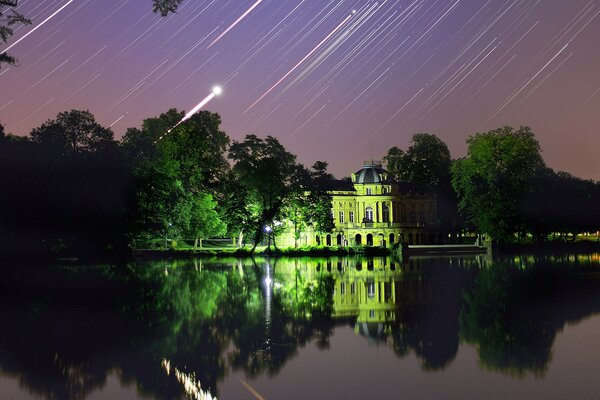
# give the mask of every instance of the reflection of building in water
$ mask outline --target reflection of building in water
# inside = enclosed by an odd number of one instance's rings
[[[333,258],[319,262],[309,261],[300,261],[294,266],[303,276],[305,280],[317,280],[320,276],[329,275],[334,278],[333,305],[332,317],[337,318],[356,318],[355,331],[369,337],[381,337],[391,334],[392,326],[402,308],[433,301],[438,297],[435,293],[435,280],[431,279],[422,271],[420,262],[397,263],[386,257],[380,257],[370,258],[366,257],[353,259]],[[278,266],[279,273],[283,273],[281,266]]]

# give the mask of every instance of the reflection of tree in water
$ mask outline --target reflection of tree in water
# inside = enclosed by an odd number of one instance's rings
[[[46,269],[24,269],[7,273],[0,283],[0,311],[4,317],[0,337],[0,371],[16,379],[30,392],[53,399],[82,398],[105,385],[108,375],[115,374],[122,383],[135,385],[140,394],[173,400],[182,396],[182,385],[160,366],[163,358],[182,373],[194,377],[213,395],[218,395],[218,382],[236,369],[254,377],[264,372],[275,374],[307,344],[312,342],[325,349],[336,324],[352,321],[357,332],[370,340],[385,341],[401,357],[413,351],[426,369],[443,369],[455,358],[460,337],[477,346],[483,366],[519,375],[529,371],[542,375],[551,359],[551,347],[557,332],[569,321],[578,321],[600,310],[599,264],[583,257],[560,259],[521,258],[480,268],[474,258],[409,259],[402,263],[380,258],[335,258],[323,259],[233,260],[205,263],[196,261],[158,262],[116,267]],[[266,286],[267,264],[272,283]],[[359,293],[367,297],[367,302],[358,302]]]
[[[460,317],[460,334],[466,341],[476,345],[482,366],[516,376],[524,376],[528,371],[541,377],[546,372],[552,357],[552,346],[557,332],[561,331],[567,322],[578,321],[600,311],[600,272],[597,259],[587,256],[579,256],[566,266],[562,258],[546,257],[521,257],[514,260],[493,263],[490,267],[482,270],[464,295],[464,305]]]
[[[398,306],[396,321],[392,335],[394,352],[399,356],[403,357],[413,350],[415,354],[422,362],[423,370],[434,370],[443,369],[452,362],[458,351],[458,317],[460,310],[462,288],[469,275],[473,260],[457,258],[452,266],[448,268],[448,259],[434,259],[425,261],[418,259],[412,259],[404,262],[402,278],[397,282]]]
[[[98,269],[55,272],[26,270],[11,282],[7,281],[1,304],[5,323],[0,333],[0,367],[3,373],[16,377],[23,387],[35,394],[57,399],[80,398],[104,386],[108,375],[114,372],[124,384],[135,384],[140,393],[168,399],[181,397],[181,386],[172,376],[168,378],[160,366],[163,357],[184,373],[193,373],[211,394],[217,394],[217,383],[232,369],[242,369],[252,376],[267,370],[273,374],[297,353],[297,348],[316,337],[321,338],[329,334],[330,329],[323,329],[310,318],[287,315],[288,305],[283,297],[275,294],[272,299],[269,331],[265,333],[265,295],[261,289],[263,270],[255,265],[246,265],[233,261],[205,268],[199,262],[158,262],[124,268],[108,267]]]

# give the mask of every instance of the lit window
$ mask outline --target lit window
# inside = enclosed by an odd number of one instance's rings
[[[339,223],[344,223],[344,213],[345,212],[341,211],[339,213]]]
[[[368,282],[367,285],[367,290],[368,296],[369,298],[373,298],[375,295],[375,283],[373,282]]]
[[[372,195],[372,188],[366,188],[366,195]]]
[[[373,319],[374,317],[375,319],[375,310],[370,310],[369,313],[369,318]]]
[[[354,213],[355,212],[351,211],[349,213],[349,221],[352,223],[354,223]]]

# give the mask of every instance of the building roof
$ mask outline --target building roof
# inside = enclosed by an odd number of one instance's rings
[[[386,183],[389,181],[388,173],[382,166],[381,162],[369,161],[370,162],[365,162],[363,168],[358,171],[354,174],[354,183],[359,184]]]

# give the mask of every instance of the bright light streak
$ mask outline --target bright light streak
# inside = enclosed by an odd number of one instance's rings
[[[3,51],[0,53],[5,53],[9,51],[9,50],[27,37],[34,32],[61,11],[74,1],[75,0],[69,0],[68,2],[48,17],[38,25],[35,27],[30,31],[20,38],[18,40]]]
[[[354,13],[349,15],[337,26],[316,46],[302,59],[280,79],[270,88],[253,103],[242,113],[244,114],[247,112],[257,104],[273,90],[290,75],[302,64],[321,47],[324,43],[345,25],[354,15]]]
[[[262,2],[262,0],[258,0],[244,13],[235,21],[224,31],[207,46],[207,50],[211,47],[216,43],[223,37],[240,22],[251,12]]]
[[[215,86],[210,94],[206,97],[184,116],[180,121],[161,136],[153,143],[155,143],[161,140],[174,129],[184,122],[192,117],[196,113],[201,109],[214,98],[222,93],[222,88],[219,86]]]
[[[212,92],[211,93],[210,95],[209,95],[198,104],[191,110],[186,114],[180,122],[181,123],[189,119],[190,118],[203,107],[215,97],[216,97],[216,93]]]

